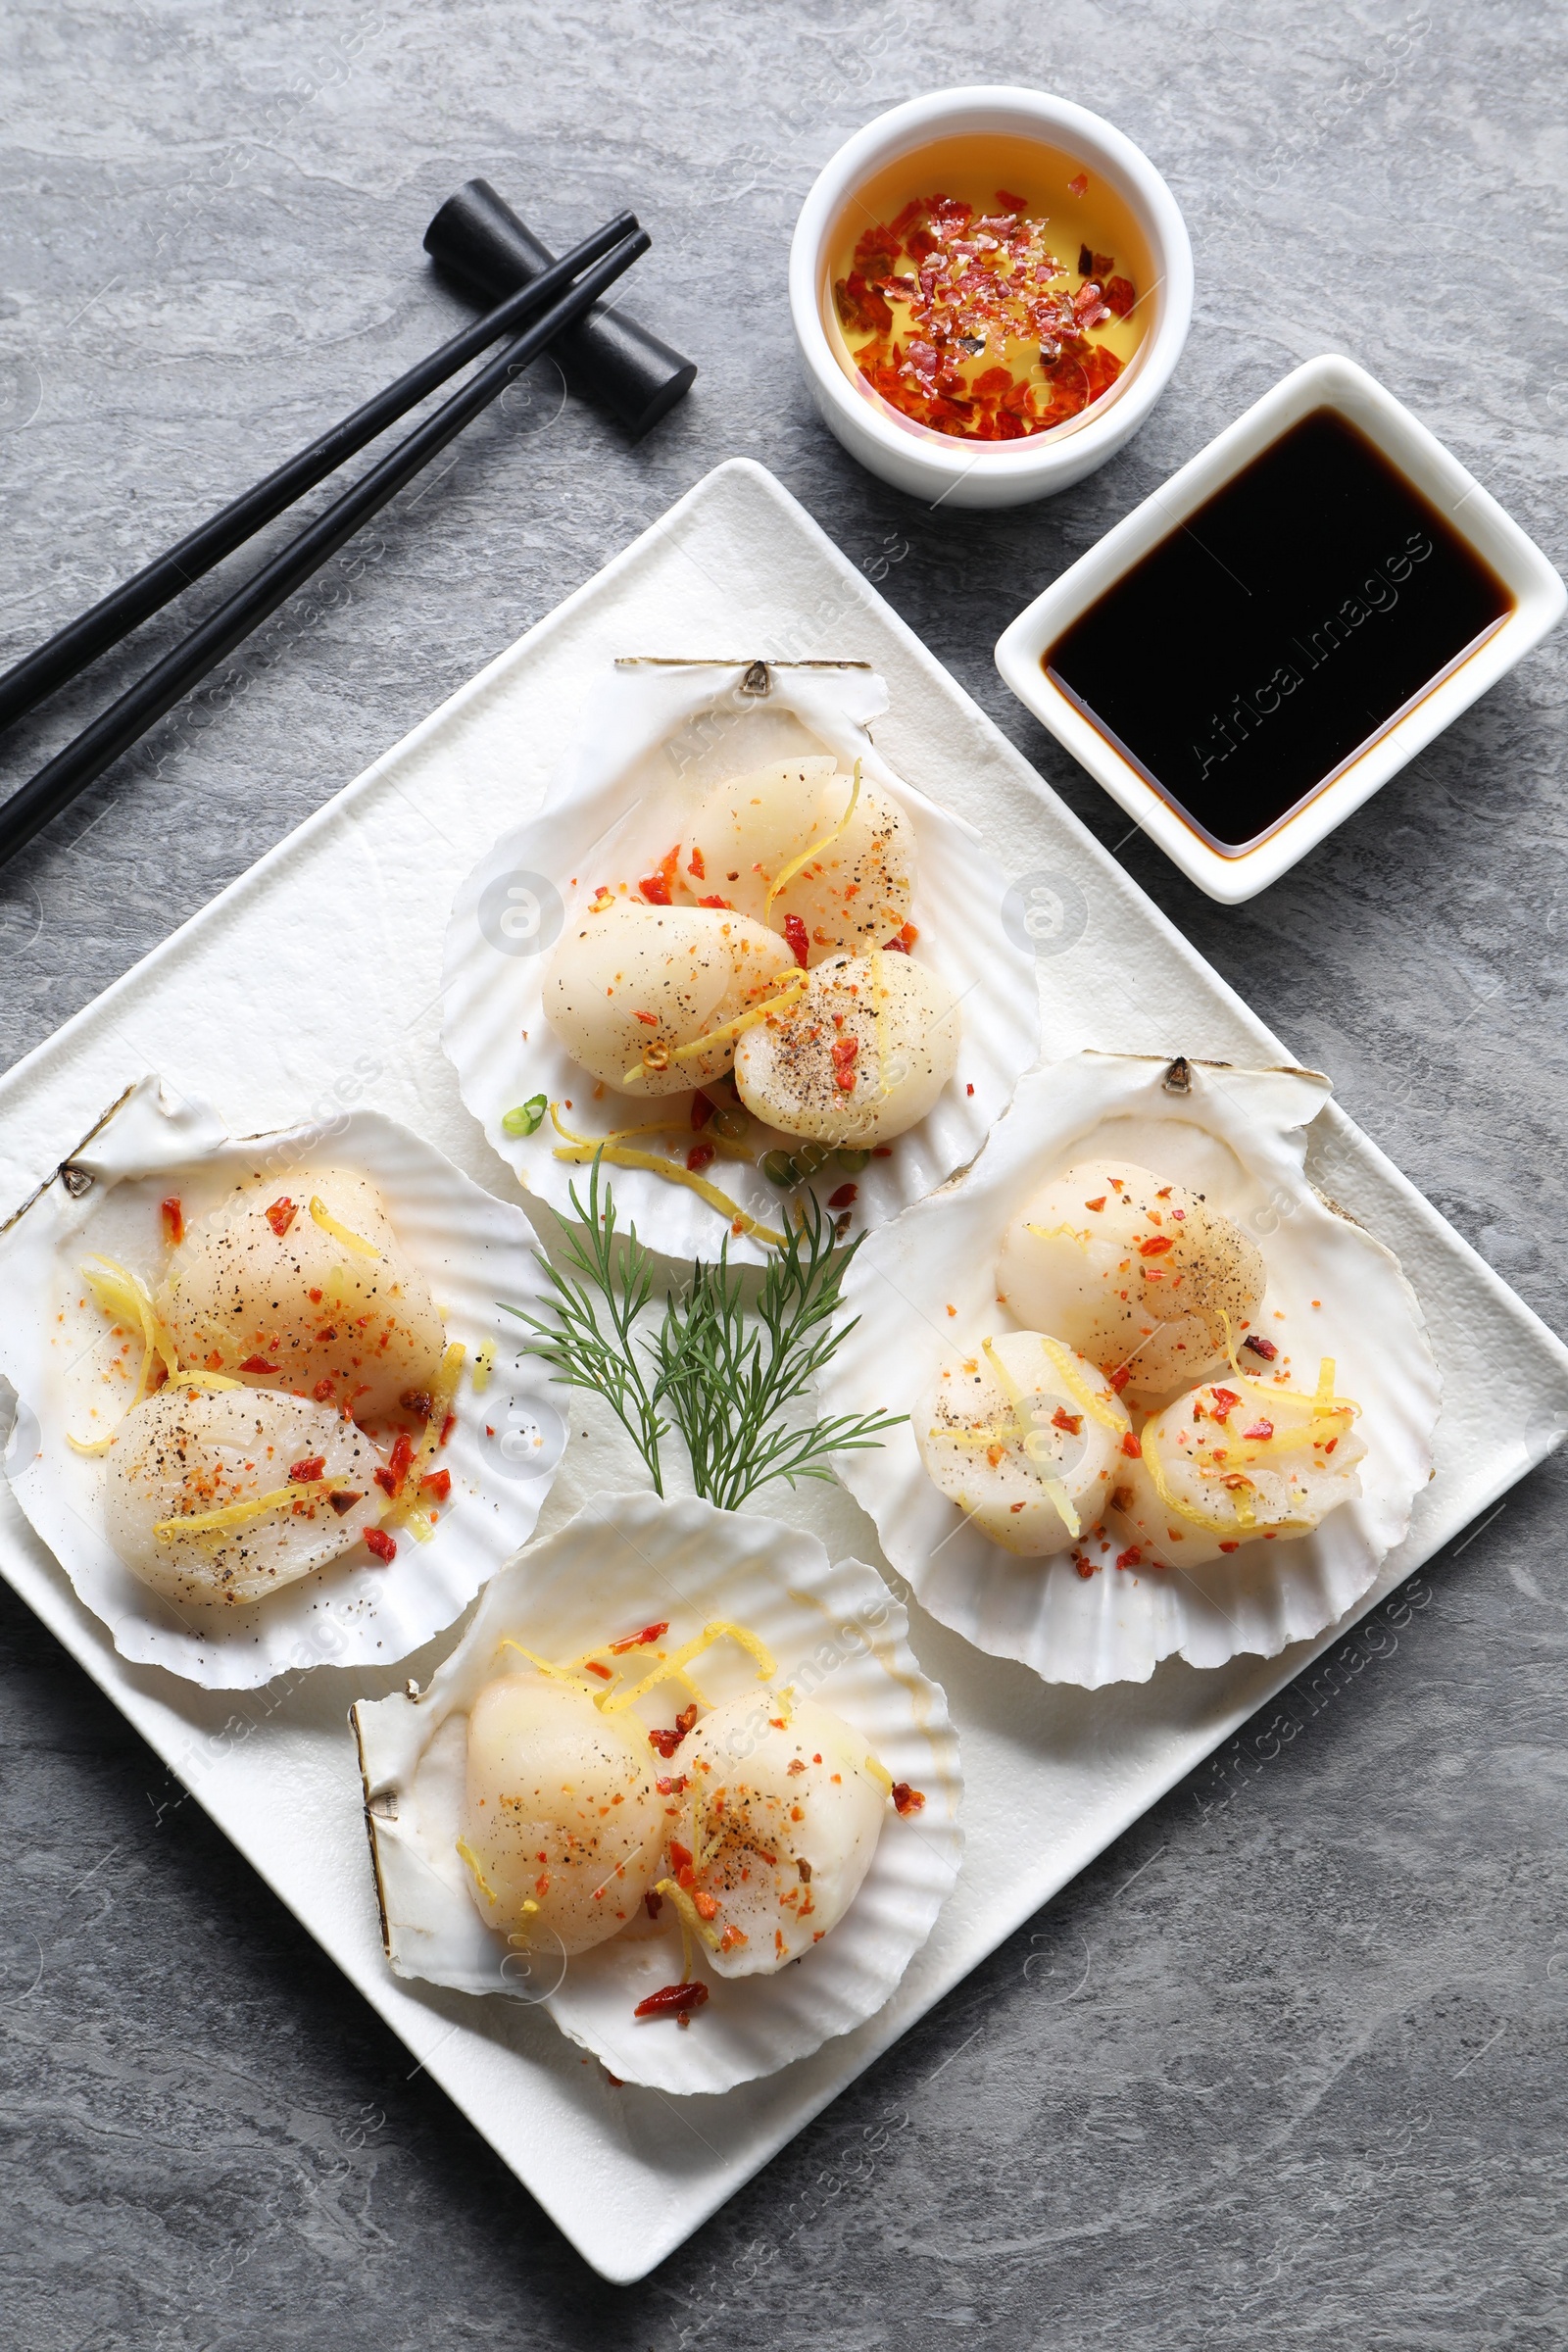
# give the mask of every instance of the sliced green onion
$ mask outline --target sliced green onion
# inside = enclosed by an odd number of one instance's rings
[[[501,1122],[504,1133],[514,1137],[525,1137],[533,1134],[542,1123],[548,1107],[547,1096],[539,1095],[505,1113]]]
[[[871,1155],[869,1149],[840,1149],[835,1155],[838,1165],[848,1175],[858,1175],[868,1165]]]

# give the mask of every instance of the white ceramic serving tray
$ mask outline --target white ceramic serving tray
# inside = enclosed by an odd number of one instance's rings
[[[441,940],[453,889],[498,832],[536,806],[604,662],[625,652],[855,656],[874,662],[892,691],[878,745],[912,784],[972,821],[1017,882],[1023,923],[1041,940],[1048,1052],[1098,1046],[1250,1061],[1294,1059],[1147,901],[808,516],[761,468],[743,461],[720,466],[603,571],[0,1083],[0,1214],[10,1212],[142,1068],[213,1097],[230,1126],[252,1130],[368,1101],[416,1128],[493,1192],[512,1198],[510,1176],[485,1147],[438,1049]],[[399,1983],[383,1960],[347,1706],[432,1672],[451,1636],[380,1677],[324,1670],[252,1693],[204,1693],[121,1660],[0,1485],[0,1567],[603,2276],[628,2281],[654,2267],[897,2037],[1336,1637],[1204,1675],[1168,1662],[1146,1684],[1088,1693],[1044,1685],[911,1612],[911,1646],[947,1693],[962,1746],[966,1854],[959,1885],[892,2002],[865,2026],[775,2076],[718,2096],[682,2100],[617,2087],[532,2007]],[[1421,1298],[1446,1381],[1435,1479],[1364,1605],[1370,1607],[1556,1445],[1568,1427],[1568,1353],[1354,1127],[1331,1108],[1315,1124],[1309,1170],[1396,1252]],[[636,1483],[636,1464],[590,1400],[574,1399],[569,1446],[539,1526],[547,1534],[591,1496]],[[879,1560],[871,1525],[839,1488],[765,1492],[762,1509],[817,1531],[833,1555]],[[266,958],[271,1018],[242,1019],[246,975]],[[1534,1406],[1498,1440],[1494,1400],[1502,1381]]]

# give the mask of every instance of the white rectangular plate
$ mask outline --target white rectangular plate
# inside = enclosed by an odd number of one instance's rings
[[[1291,1057],[1099,847],[795,502],[757,465],[733,461],[704,479],[656,526],[0,1083],[0,1208],[7,1212],[66,1154],[128,1079],[149,1068],[213,1099],[233,1132],[250,1132],[364,1100],[408,1122],[502,1198],[512,1183],[464,1110],[437,1043],[442,931],[456,883],[497,833],[534,808],[605,663],[619,654],[867,658],[887,676],[892,700],[878,745],[909,781],[973,822],[1010,873],[1070,883],[1089,908],[1084,937],[1040,963],[1048,1054],[1088,1046],[1273,1062]],[[959,1888],[892,2003],[867,2026],[773,2078],[718,2097],[681,2101],[612,2085],[533,2009],[400,1984],[382,1958],[347,1705],[426,1674],[445,1642],[378,1678],[322,1670],[256,1693],[206,1694],[120,1660],[0,1485],[0,1568],[464,2111],[594,2267],[615,2281],[643,2277],[868,2064],[1334,1638],[1204,1676],[1170,1663],[1149,1683],[1090,1694],[1043,1687],[1023,1669],[982,1656],[913,1612],[912,1642],[946,1688],[964,1749],[967,1855]],[[1537,1462],[1568,1428],[1568,1353],[1350,1123],[1332,1110],[1319,1119],[1311,1165],[1326,1190],[1397,1251],[1423,1301],[1446,1384],[1436,1475],[1367,1608]],[[581,1412],[541,1533],[612,1484],[635,1484],[635,1462],[593,1407]],[[879,1559],[869,1523],[837,1488],[766,1492],[763,1508],[816,1529],[835,1555]],[[1528,1429],[1512,1418],[1520,1395],[1536,1400]],[[1510,1396],[1508,1428],[1498,1431],[1493,1399]]]

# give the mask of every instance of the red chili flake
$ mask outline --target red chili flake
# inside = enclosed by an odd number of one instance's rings
[[[613,1670],[598,1661],[592,1659],[585,1661],[587,1671],[608,1682],[613,1680]]]
[[[266,1360],[258,1354],[253,1354],[242,1361],[237,1368],[242,1372],[256,1374],[274,1374],[280,1367],[276,1364]]]
[[[652,1013],[644,1010],[636,1010],[633,1017],[641,1024],[657,1028],[659,1024],[658,1017]]]
[[[1069,1415],[1063,1406],[1058,1405],[1054,1412],[1051,1425],[1070,1435],[1075,1437],[1081,1433],[1083,1415]]]
[[[858,1054],[858,1039],[853,1036],[847,1038],[841,1037],[834,1040],[830,1049],[831,1058],[835,1065],[843,1067],[853,1064]]]
[[[685,1164],[688,1172],[699,1173],[715,1159],[716,1152],[713,1146],[705,1142],[701,1142],[692,1146],[687,1152]]]
[[[429,1392],[412,1390],[402,1393],[399,1400],[401,1407],[421,1424],[427,1423],[433,1411],[433,1397]]]
[[[1088,192],[1089,180],[1087,173],[1080,172],[1067,182],[1067,192],[1074,197],[1080,199]]]
[[[279,1239],[286,1235],[298,1212],[296,1203],[289,1197],[281,1197],[265,1210],[266,1218]]]
[[[1241,1547],[1238,1541],[1222,1541],[1217,1548],[1223,1553],[1232,1553]]]
[[[444,1420],[438,1444],[438,1449],[445,1446],[457,1422],[457,1416],[455,1412],[449,1412]]]
[[[1133,283],[1123,275],[1109,276],[1103,286],[1104,300],[1113,315],[1119,318],[1127,318],[1135,307],[1136,295]]]
[[[679,853],[678,843],[661,861],[655,872],[641,879],[637,887],[645,901],[653,905],[669,906],[672,902],[672,892]]]
[[[1114,1392],[1118,1394],[1124,1389],[1133,1374],[1130,1364],[1121,1366],[1108,1375],[1109,1384]]]
[[[420,1494],[427,1494],[437,1501],[446,1501],[451,1494],[452,1480],[450,1471],[444,1469],[423,1475],[419,1481]]]
[[[890,1792],[899,1816],[906,1818],[922,1809],[926,1801],[925,1795],[906,1782],[897,1782]]]
[[[1137,1244],[1139,1254],[1146,1258],[1157,1256],[1167,1252],[1174,1247],[1173,1237],[1162,1235],[1156,1235]]]
[[[317,1401],[323,1402],[330,1400],[334,1385],[334,1376],[327,1376],[316,1384],[312,1394]]]
[[[694,1727],[697,1719],[697,1709],[694,1703],[678,1713],[674,1730],[651,1730],[649,1734],[650,1743],[667,1760],[673,1755],[684,1739]]]
[[[288,1475],[290,1482],[311,1483],[320,1481],[324,1475],[324,1456],[319,1454],[302,1459],[291,1466]]]
[[[714,1115],[715,1106],[700,1089],[693,1095],[691,1113],[691,1126],[694,1131],[701,1131]]]
[[[1250,1335],[1242,1343],[1243,1348],[1252,1352],[1265,1361],[1272,1361],[1278,1356],[1278,1348],[1270,1339],[1257,1335]]]
[[[719,1906],[716,1897],[700,1889],[693,1889],[692,1894],[693,1905],[701,1919],[710,1923],[716,1917]]]
[[[966,1096],[972,1098],[975,1091],[973,1083],[966,1083]]]
[[[788,913],[784,918],[783,929],[784,937],[799,966],[806,969],[808,961],[809,941],[804,920],[798,913]]]
[[[871,1156],[876,1157],[889,1157],[893,1155],[892,1147],[882,1146],[884,1147],[872,1147]]]
[[[659,1778],[656,1782],[657,1792],[666,1795],[677,1795],[683,1793],[687,1786],[687,1778],[684,1775]]]
[[[1117,1556],[1115,1563],[1116,1570],[1123,1570],[1135,1567],[1141,1564],[1143,1555],[1140,1548],[1135,1544]]]
[[[619,1655],[637,1647],[649,1646],[661,1639],[668,1630],[668,1620],[650,1624],[637,1633],[610,1645],[610,1655]]]
[[[698,905],[703,907],[726,910],[731,910],[731,903],[720,896],[709,896],[699,899]]]
[[[387,1464],[378,1468],[372,1473],[375,1482],[390,1495],[397,1496],[413,1458],[413,1441],[406,1432],[400,1432],[395,1440]]]
[[[1130,1431],[1123,1434],[1121,1441],[1121,1452],[1129,1458],[1141,1458],[1142,1449],[1139,1438]]]
[[[694,845],[691,858],[685,870],[696,879],[703,880],[707,879],[705,860],[700,847]]]
[[[1274,1425],[1265,1417],[1261,1417],[1252,1425],[1242,1432],[1244,1440],[1266,1441],[1274,1436]]]
[[[710,1997],[708,1984],[700,1982],[671,1984],[661,1988],[637,2004],[633,2014],[637,2019],[675,2016],[681,2024],[685,2024],[691,2013],[701,2008]]]
[[[1107,1196],[1102,1195],[1095,1199],[1086,1200],[1085,1205],[1090,1211],[1099,1212],[1104,1210]]]
[[[396,1557],[397,1545],[395,1540],[381,1528],[371,1528],[366,1531],[364,1541],[373,1555],[385,1564],[389,1564]]]
[[[1220,1420],[1225,1419],[1241,1400],[1238,1395],[1223,1387],[1215,1387],[1212,1392],[1214,1404],[1217,1409],[1213,1417]]]
[[[205,1360],[207,1370],[216,1372],[222,1370],[222,1357],[220,1351],[214,1349]]]
[[[161,1206],[162,1221],[166,1239],[176,1248],[184,1239],[184,1223],[181,1200],[178,1197],[170,1197],[163,1200]]]
[[[829,1197],[828,1203],[830,1208],[841,1209],[853,1206],[858,1198],[858,1185],[852,1182],[848,1182],[841,1186]]]
[[[327,1498],[330,1506],[338,1516],[344,1516],[359,1502],[364,1499],[364,1492],[341,1490],[330,1493]]]

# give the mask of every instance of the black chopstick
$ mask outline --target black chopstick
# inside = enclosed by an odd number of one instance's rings
[[[211,568],[502,335],[513,332],[582,271],[637,230],[636,216],[622,213],[466,330],[455,336],[84,612],[0,677],[0,730],[7,727]]]
[[[343,545],[567,325],[581,316],[651,243],[641,229],[618,244],[540,318],[309,526],[0,808],[0,863],[10,857],[165,713]]]

